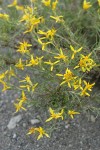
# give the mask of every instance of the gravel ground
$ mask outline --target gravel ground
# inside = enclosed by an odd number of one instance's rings
[[[100,148],[100,122],[99,118],[95,118],[92,113],[88,118],[85,114],[78,115],[72,120],[60,122],[59,123],[58,127],[60,127],[60,128],[53,132],[50,139],[48,138],[44,138],[38,141],[37,142],[36,137],[33,136],[35,135],[27,136],[26,133],[28,132],[28,128],[32,126],[31,119],[35,119],[42,114],[42,117],[45,118],[47,112],[39,109],[35,110],[31,110],[25,113],[21,112],[17,114],[14,114],[15,108],[14,110],[13,102],[16,98],[17,96],[14,92],[8,91],[9,92],[1,93],[0,98],[0,146],[0,150],[99,150]],[[21,115],[21,120],[17,123],[15,128],[11,129],[8,129],[8,125],[11,118],[20,115]]]

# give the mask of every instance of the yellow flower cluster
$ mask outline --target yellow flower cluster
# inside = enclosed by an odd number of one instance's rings
[[[92,58],[92,53],[88,54],[87,52],[84,56],[84,45],[74,42],[73,43],[73,39],[69,41],[65,47],[61,45],[60,40],[65,39],[59,33],[60,27],[64,28],[66,24],[62,15],[58,13],[57,8],[58,0],[42,0],[38,9],[37,3],[37,0],[30,0],[30,6],[24,6],[18,5],[17,0],[14,0],[10,5],[9,3],[8,8],[13,7],[17,9],[22,11],[19,18],[18,23],[19,26],[23,26],[22,35],[24,32],[25,40],[22,39],[18,44],[16,52],[18,53],[18,60],[15,62],[14,69],[11,67],[6,71],[0,74],[0,82],[3,86],[2,92],[12,88],[20,90],[21,96],[14,102],[15,110],[15,114],[21,110],[27,110],[24,106],[28,103],[29,97],[33,98],[32,97],[36,89],[40,89],[38,91],[40,94],[42,87],[42,80],[39,82],[33,80],[33,76],[35,76],[34,71],[35,69],[40,71],[37,77],[42,79],[46,78],[45,81],[46,81],[48,77],[48,83],[57,82],[57,88],[62,88],[65,93],[69,92],[74,94],[81,98],[81,97],[86,96],[90,96],[90,92],[95,84],[96,83],[90,83],[84,79],[85,74],[91,71],[94,67],[98,66]],[[49,121],[61,119],[63,120],[66,113],[73,119],[75,115],[81,114],[80,113],[71,108],[66,111],[67,102],[64,107],[56,109],[61,111],[59,112],[52,109],[50,105],[50,109],[49,107],[50,116],[45,122],[49,122]],[[33,127],[29,129],[28,135],[34,134],[38,135],[37,140],[41,139],[43,136],[50,137],[42,127]],[[84,0],[82,9],[87,10],[92,7],[91,3]],[[0,13],[0,18],[9,21],[9,15]],[[18,82],[17,88],[11,83],[11,77],[15,78]],[[42,14],[43,8],[50,10],[47,16]],[[33,41],[31,42],[32,37],[37,46],[36,51],[33,54],[34,48],[35,50]],[[98,4],[100,7],[100,1],[98,0]],[[48,26],[48,20],[50,20],[50,24]],[[26,40],[29,35],[30,38]],[[9,80],[10,84],[7,84]],[[23,75],[22,77],[21,72]],[[50,79],[51,76],[51,81]],[[45,86],[43,89],[44,90]]]
[[[29,51],[28,47],[31,47],[32,45],[27,43],[26,41],[18,43],[20,44],[18,48],[17,52],[20,52],[22,54],[29,53]]]
[[[96,63],[93,61],[94,60],[90,58],[91,54],[90,52],[90,54],[86,56],[82,55],[81,54],[81,58],[78,65],[74,68],[76,69],[77,68],[81,68],[83,72],[90,71],[95,65],[96,67]]]
[[[43,137],[44,134],[46,137],[50,137],[45,131],[42,127],[38,127],[38,128],[31,127],[29,130],[29,133],[28,131],[27,135],[34,134],[37,132],[40,134],[38,136],[37,139],[38,140]],[[48,122],[52,120],[52,119],[56,120],[60,118],[62,118],[63,121],[63,117],[64,109],[62,109],[60,113],[55,113],[55,111],[51,108],[49,108],[50,114],[51,114],[50,118],[49,118],[44,122]],[[69,110],[68,112],[68,116],[69,114],[72,119],[74,118],[74,115],[80,114],[80,113],[73,110]]]
[[[52,40],[53,40],[54,34],[55,36],[56,30],[54,29],[50,29],[52,30],[47,30],[49,31],[45,32],[41,30],[38,31],[38,34],[43,35],[45,36],[40,39],[45,39],[47,39],[45,38]]]
[[[5,71],[5,72],[0,74],[0,82],[3,86],[2,92],[3,92],[11,88],[9,84],[8,86],[7,79],[9,79],[9,81],[11,77],[16,77],[16,75],[13,69],[10,67],[9,70]]]
[[[30,78],[31,77],[27,75],[24,80],[18,81],[22,83],[24,82],[25,84],[24,85],[20,85],[20,88],[24,89],[23,88],[27,89],[28,92],[31,92],[29,91],[34,92],[35,88],[37,87],[38,83],[34,84],[32,82]]]
[[[32,31],[32,30],[37,28],[40,23],[44,21],[43,17],[36,17],[36,15],[34,13],[35,7],[33,11],[33,8],[28,6],[24,9],[23,14],[23,15],[19,22],[24,22],[26,27],[26,31],[23,33],[27,33]]]
[[[50,137],[49,136],[42,127],[40,127],[36,128],[32,127],[28,130],[30,131],[26,134],[28,135],[38,132],[36,133],[40,133],[39,134],[37,138],[37,140],[38,140],[43,137],[44,134],[46,137]]]
[[[58,76],[63,76],[63,80],[65,80],[59,85],[64,85],[62,84],[67,83],[70,88],[71,88],[71,82],[77,78],[78,77],[74,77],[76,76],[67,68],[65,72],[65,74],[55,74]]]

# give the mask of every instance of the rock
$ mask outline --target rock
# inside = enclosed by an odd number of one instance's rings
[[[70,124],[66,124],[68,125],[65,125],[65,129],[68,129],[70,126]]]
[[[17,136],[15,132],[13,135],[13,139],[15,139]]]
[[[39,147],[39,144],[35,145],[38,147]]]
[[[4,130],[3,135],[7,135],[7,131],[5,131]]]
[[[95,123],[96,118],[92,115],[91,116],[91,122]]]
[[[10,129],[14,129],[16,126],[18,122],[21,122],[19,121],[23,118],[22,117],[21,115],[17,115],[17,116],[12,117],[9,122],[7,126],[9,130]]]
[[[72,144],[69,144],[68,147],[72,147]]]
[[[41,122],[37,119],[31,119],[30,121],[32,125],[34,125],[39,123]]]
[[[26,127],[26,123],[23,123],[23,127],[25,128]]]

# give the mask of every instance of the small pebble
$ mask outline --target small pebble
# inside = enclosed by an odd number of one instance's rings
[[[65,127],[67,130],[70,126],[70,124],[66,124],[68,125],[65,125]]]
[[[69,144],[68,147],[72,147],[72,144]]]
[[[15,132],[13,135],[13,139],[15,139],[17,136]]]
[[[96,118],[92,115],[91,116],[91,122],[95,123]]]
[[[23,127],[26,127],[26,123],[23,123]]]
[[[37,119],[31,119],[30,121],[32,125],[40,123],[41,122]]]

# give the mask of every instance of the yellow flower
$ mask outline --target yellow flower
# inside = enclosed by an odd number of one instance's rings
[[[77,50],[76,51],[72,45],[70,45],[70,48],[73,52],[71,59],[74,59],[76,53],[80,52],[82,49],[82,47]]]
[[[56,31],[53,27],[53,29],[47,31],[47,35],[46,35],[48,39],[53,40],[53,38],[56,32]]]
[[[60,113],[55,113],[53,109],[51,108],[49,108],[49,109],[51,116],[50,118],[46,120],[46,122],[51,121],[53,119],[55,119],[62,118],[63,121],[63,115],[64,110],[62,109]]]
[[[55,2],[52,2],[52,10],[55,10],[58,2],[58,0],[55,0]]]
[[[75,110],[69,110],[68,112],[68,116],[69,114],[72,119],[75,117],[73,116],[81,113],[77,112],[73,111]]]
[[[0,81],[3,85],[2,93],[3,92],[7,90],[11,88],[5,83],[7,82],[2,81],[1,79]]]
[[[37,139],[38,140],[44,136],[42,135],[44,135],[49,138],[51,138],[49,136],[42,127],[37,128],[35,130],[39,132],[39,135]]]
[[[16,76],[13,69],[12,70],[11,66],[7,73],[9,79],[9,81],[12,76],[16,77]]]
[[[40,134],[38,136],[37,139],[38,140],[44,136],[45,134],[45,136],[50,138],[48,134],[46,132],[42,127],[39,127],[37,128],[32,127],[28,130],[30,131],[26,134],[28,135],[36,133],[36,132]]]
[[[82,88],[82,91],[80,95],[83,96],[88,95],[86,96],[90,96],[90,94],[86,92],[88,91],[86,90],[92,91],[92,89],[95,84],[96,83],[91,84],[90,85],[88,81],[87,83],[84,79],[83,83],[84,82],[85,86],[86,87]]]
[[[41,66],[42,60],[44,57],[45,56],[43,56],[39,57],[36,57],[36,58],[38,61]]]
[[[31,31],[36,28],[37,26],[38,28],[38,25],[41,21],[40,22],[41,18],[36,18],[34,17],[30,19],[28,17],[28,20],[26,22],[26,27],[27,29],[24,33],[24,34],[29,32],[33,32]]]
[[[83,9],[86,10],[90,8],[92,6],[90,2],[88,2],[85,0],[83,2]]]
[[[32,45],[25,41],[23,42],[18,43],[20,44],[18,48],[17,52],[20,52],[22,54],[29,53],[29,51],[28,47],[31,47]]]
[[[13,7],[17,5],[17,0],[14,0],[13,3],[9,4],[8,7]]]
[[[25,85],[20,85],[20,88],[25,88],[29,91],[27,92],[30,92],[31,86],[32,85],[27,85],[29,84]]]
[[[19,103],[14,103],[14,105],[16,109],[15,113],[19,111],[21,109],[25,110],[26,112],[26,108],[25,108],[21,105],[23,104],[21,100]]]
[[[41,38],[41,39],[45,39],[46,38],[52,40],[53,40],[53,38],[56,32],[57,31],[53,28],[54,29],[49,30],[46,32],[45,32],[41,30],[38,31],[38,35],[39,34],[46,36]]]
[[[28,131],[27,135],[34,134],[36,130],[36,128],[32,127],[29,129],[29,133]]]
[[[29,64],[25,65],[28,66],[35,66],[39,64],[39,62],[37,58],[36,59],[32,56],[34,55],[31,55],[31,60],[30,58]]]
[[[40,31],[39,29],[38,34],[44,35],[48,34],[47,33],[41,30]]]
[[[73,82],[73,84],[74,90],[81,89],[82,89],[82,82],[81,78],[78,79]]]
[[[47,64],[51,66],[51,69],[50,70],[52,71],[54,67],[54,65],[55,65],[60,61],[51,62],[51,60],[47,61],[49,62],[45,62],[43,63]]]
[[[68,85],[71,89],[71,81],[73,81],[78,77],[75,77],[73,73],[67,68],[65,72],[65,74],[55,74],[58,76],[62,76],[64,81],[59,85],[62,85],[66,83],[68,83]]]
[[[37,87],[38,83],[34,84],[35,85],[31,84],[33,85],[28,84],[24,85],[20,85],[20,88],[25,88],[29,91],[28,92],[32,91],[33,93],[36,87]]]
[[[36,84],[32,86],[32,91],[33,93],[36,87],[37,87],[38,83],[36,83]]]
[[[51,16],[49,17],[53,19],[57,22],[55,23],[59,22],[58,23],[65,21],[63,19],[63,16]]]
[[[19,5],[16,5],[16,9],[19,10],[24,11],[24,7]]]
[[[27,98],[23,90],[22,92],[22,98],[20,98],[24,101],[26,101]]]
[[[23,22],[29,20],[30,16],[30,14],[24,14],[20,20],[19,22]]]
[[[16,99],[19,101],[21,102],[19,103],[24,103],[27,99],[27,98],[24,91],[22,91],[21,99]]]
[[[32,84],[32,80],[31,82],[30,76],[26,75],[25,79],[20,81],[21,82],[26,82],[30,84],[31,86]]]
[[[22,63],[22,59],[20,57],[19,62],[14,66],[17,67],[19,69],[24,70],[24,64]]]
[[[33,11],[33,7],[29,6],[26,6],[24,9],[24,13],[26,14],[33,15]],[[36,7],[34,7],[35,11],[36,9]]]
[[[16,107],[16,112],[15,113],[19,111],[21,109],[25,110],[26,112],[26,108],[25,108],[21,105],[24,105],[22,104],[26,102],[27,98],[24,92],[25,91],[22,91],[21,98],[16,100],[20,101],[18,103],[14,103],[15,109]]]
[[[0,13],[0,17],[1,19],[5,19],[5,20],[9,21],[9,15],[8,14],[4,14]]]
[[[38,38],[38,42],[42,45],[42,50],[45,50],[46,46],[52,42],[49,42],[43,43],[40,38]]]
[[[51,0],[42,0],[42,2],[45,6],[50,7]]]
[[[28,6],[28,8],[27,6],[24,10],[24,14],[20,20],[19,22],[23,22],[24,20],[25,24],[26,30],[24,33],[30,32],[34,29],[37,28],[39,23],[42,23],[43,19],[43,17],[42,16],[38,18],[34,15],[33,14],[33,13],[35,9],[35,7],[33,11],[33,8],[32,8]]]
[[[96,67],[96,63],[93,61],[94,60],[90,58],[91,54],[90,52],[90,54],[86,56],[82,55],[81,54],[81,58],[77,66],[75,67],[74,68],[74,69],[79,68],[81,68],[83,72],[90,71],[95,65]]]
[[[6,71],[5,72],[0,74],[0,80],[4,79],[6,76],[8,72],[8,70]]]
[[[96,0],[98,1],[98,5],[100,6],[100,0]]]
[[[54,58],[59,59],[61,59],[65,61],[67,60],[67,56],[63,54],[63,52],[61,48],[60,47],[60,52],[57,57],[56,55]]]

